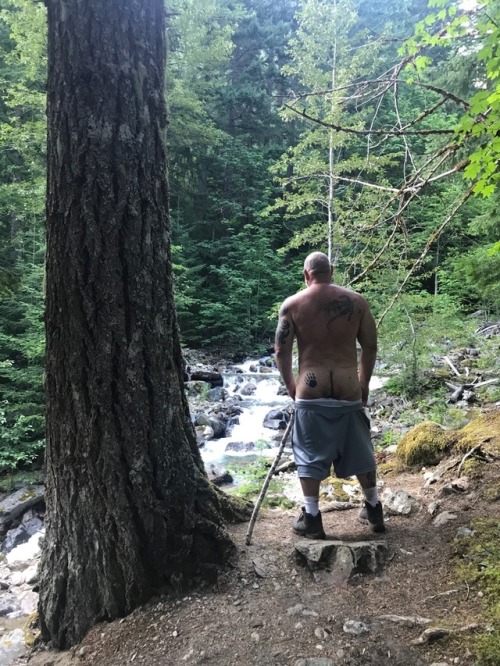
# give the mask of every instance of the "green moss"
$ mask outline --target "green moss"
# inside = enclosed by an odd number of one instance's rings
[[[446,431],[438,424],[431,422],[423,422],[404,435],[399,444],[397,450],[397,455],[405,465],[411,466],[418,465],[433,465],[439,463],[450,450],[453,442],[453,436],[450,432]]]
[[[473,585],[483,594],[484,604],[484,623],[488,627],[487,631],[472,639],[470,647],[475,655],[477,666],[498,666],[500,662],[500,521],[496,519],[481,519],[472,523],[471,527],[475,533],[473,537],[457,540],[457,553],[460,558],[460,562],[457,566],[458,577],[467,582],[468,585]]]
[[[402,472],[402,465],[397,461],[391,461],[389,462],[379,463],[377,467],[377,471],[378,475],[383,476],[394,476]]]
[[[500,482],[496,482],[498,483],[491,484],[487,487],[482,490],[482,496],[485,501],[490,502],[494,502],[500,500]]]
[[[320,491],[320,497],[324,497],[328,496],[329,499],[333,499],[339,501],[349,501],[351,496],[343,489],[343,485],[350,485],[354,486],[358,483],[346,479],[342,479],[335,476],[331,476],[321,482]]]
[[[500,452],[500,409],[496,409],[488,413],[480,415],[459,431],[457,439],[456,446],[459,451],[466,452],[480,444],[485,452],[490,452],[498,455]]]

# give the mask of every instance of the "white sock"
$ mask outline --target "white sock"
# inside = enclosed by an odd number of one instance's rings
[[[375,487],[364,489],[363,490],[364,495],[367,502],[373,507],[377,506],[378,500],[378,490],[376,486]]]
[[[314,516],[318,515],[319,511],[319,497],[304,497],[305,511],[310,515]]]

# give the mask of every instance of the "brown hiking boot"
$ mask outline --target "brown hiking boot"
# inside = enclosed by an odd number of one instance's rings
[[[323,528],[321,512],[314,516],[306,512],[304,507],[302,507],[302,514],[292,522],[292,528],[295,533],[306,538],[313,539],[325,539],[326,535]]]
[[[369,524],[371,527],[373,532],[380,533],[385,531],[383,512],[382,505],[380,500],[374,508],[370,503],[365,501],[365,505],[358,516],[358,521],[364,524]]]

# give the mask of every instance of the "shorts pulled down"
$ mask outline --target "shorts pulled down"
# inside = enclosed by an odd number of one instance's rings
[[[370,422],[363,409],[361,401],[346,401],[330,399],[309,400],[297,399],[295,405],[295,418],[292,436],[293,451],[299,477],[303,477],[323,480],[329,476],[332,463],[337,477],[344,478],[374,471],[376,467],[370,433]]]

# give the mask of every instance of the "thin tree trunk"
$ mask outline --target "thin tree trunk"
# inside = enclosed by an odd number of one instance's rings
[[[334,262],[336,264],[339,258],[339,254],[340,242],[335,249],[335,258],[333,255],[334,251],[335,231],[334,192],[335,183],[334,162],[333,129],[329,135],[329,168],[327,212],[328,216],[328,256],[330,263]],[[335,26],[334,31],[333,58],[332,69],[332,91],[331,112],[333,113],[335,106],[334,98],[336,83],[337,51],[337,35]],[[333,6],[335,11],[337,8],[336,0],[334,0]]]
[[[231,504],[207,482],[183,391],[183,368],[173,300],[164,139],[166,119],[164,97],[164,0],[47,0],[49,29],[47,237],[47,454],[47,515],[40,584],[40,618],[43,638],[62,648],[78,642],[94,623],[126,614],[161,588],[188,585],[195,577],[214,578],[219,566],[235,553],[234,546],[223,524],[223,517],[235,517]]]

